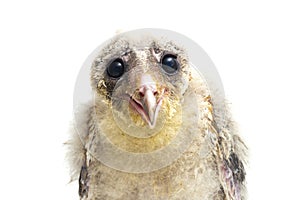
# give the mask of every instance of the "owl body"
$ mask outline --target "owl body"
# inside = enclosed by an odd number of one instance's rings
[[[89,181],[89,196],[81,199],[105,199],[142,200],[146,199],[157,200],[162,200],[167,199],[178,200],[219,199],[224,199],[224,195],[221,190],[216,167],[212,157],[211,160],[203,160],[196,152],[199,148],[199,144],[195,141],[187,152],[179,159],[171,165],[167,167],[154,172],[138,174],[123,172],[110,168],[102,164],[97,160],[91,159],[88,168],[90,178]]]
[[[221,97],[217,101],[212,98],[207,82],[194,70],[189,68],[189,62],[185,50],[171,41],[167,42],[162,42],[155,38],[139,41],[125,37],[117,37],[101,51],[91,67],[91,84],[95,94],[95,99],[78,112],[82,116],[76,122],[79,128],[75,129],[71,139],[68,143],[70,148],[69,155],[73,180],[78,178],[80,199],[93,200],[132,200],[148,199],[158,200],[162,199],[195,200],[238,200],[245,199],[245,176],[244,163],[246,148],[238,135],[226,105]]]

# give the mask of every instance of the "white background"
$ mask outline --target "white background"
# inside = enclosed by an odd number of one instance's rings
[[[200,44],[213,60],[222,78],[228,99],[232,102],[235,119],[239,122],[241,133],[250,148],[250,163],[248,171],[248,180],[249,200],[270,199],[299,199],[299,134],[299,110],[300,97],[299,93],[300,43],[300,7],[296,1],[211,1],[192,3],[185,1],[158,1],[154,0],[142,1],[111,1],[0,1],[0,115],[1,119],[0,134],[0,171],[1,199],[77,199],[77,183],[68,184],[69,178],[64,156],[63,142],[67,139],[67,132],[72,116],[72,94],[76,76],[86,57],[102,42],[114,35],[116,29],[127,30],[147,27],[169,29],[182,33]]]

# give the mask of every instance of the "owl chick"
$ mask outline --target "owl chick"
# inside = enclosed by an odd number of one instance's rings
[[[77,124],[78,129],[72,133],[72,137],[68,144],[70,148],[69,156],[72,170],[72,177],[79,180],[79,193],[80,199],[93,200],[144,200],[148,199],[197,200],[238,200],[245,199],[245,172],[244,168],[246,147],[238,135],[223,99],[214,100],[204,77],[200,75],[191,66],[186,50],[173,41],[149,36],[141,39],[120,34],[103,47],[94,61],[91,67],[90,79],[93,92],[93,100],[83,109],[79,111],[81,116]]]

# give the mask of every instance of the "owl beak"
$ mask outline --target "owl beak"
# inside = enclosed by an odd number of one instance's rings
[[[141,85],[138,90],[139,96],[141,98],[137,99],[132,97],[131,100],[131,104],[135,109],[148,124],[151,129],[155,127],[159,111],[162,103],[163,97],[163,95],[160,95],[160,97],[158,97],[158,93],[155,82],[153,80],[150,75],[147,75],[147,74],[142,76],[141,81]]]
[[[146,116],[146,120],[151,128],[154,128],[159,110],[160,109],[161,101],[157,101],[156,97],[156,93],[158,92],[151,90],[153,89],[142,89],[145,90],[143,100],[142,102],[144,111],[145,111]]]

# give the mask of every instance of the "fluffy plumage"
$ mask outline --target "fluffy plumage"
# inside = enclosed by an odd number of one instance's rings
[[[114,39],[105,47],[101,51],[91,67],[91,84],[94,94],[94,101],[81,108],[82,117],[79,123],[81,128],[79,132],[74,130],[71,139],[68,143],[70,148],[69,157],[73,179],[79,179],[79,194],[81,199],[108,199],[133,200],[156,199],[219,200],[223,199],[232,200],[238,200],[245,199],[245,171],[244,167],[246,148],[238,135],[237,130],[226,106],[217,102],[224,102],[224,98],[212,103],[211,95],[205,80],[190,66],[188,56],[183,48],[171,41],[149,37],[140,40],[123,36]],[[150,84],[154,83],[155,87],[154,98],[158,102],[159,98],[163,98],[157,117],[157,121],[151,128],[151,123],[145,119],[149,113],[144,116],[131,106],[132,97],[142,102],[144,95],[138,90],[144,82],[140,79],[147,74],[151,77]],[[180,67],[176,74],[165,73],[161,68],[161,58],[167,54],[175,55]],[[119,78],[110,78],[107,72],[107,66],[117,58],[121,58],[125,65],[125,74]],[[157,160],[145,159],[133,156],[123,157],[106,149],[110,143],[126,152],[137,154],[149,154],[153,152],[162,152],[156,155]],[[170,150],[165,151],[161,150],[168,146]],[[180,148],[186,140],[186,147]],[[103,142],[104,135],[108,143]]]

